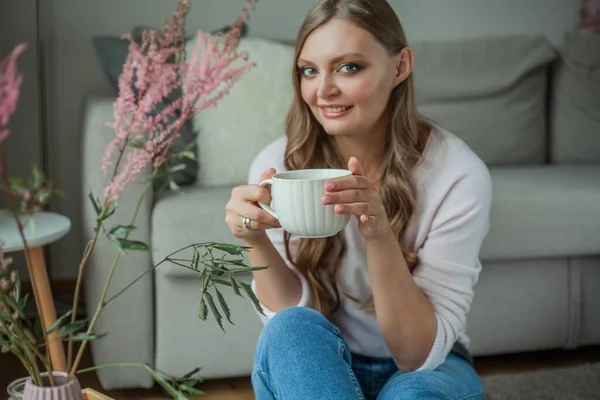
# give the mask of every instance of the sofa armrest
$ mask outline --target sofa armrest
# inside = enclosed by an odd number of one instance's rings
[[[91,342],[91,349],[95,365],[123,362],[146,362],[154,365],[154,311],[153,274],[147,274],[121,296],[106,306],[93,331],[99,333],[108,333],[107,337]],[[93,236],[96,214],[87,194],[91,191],[102,199],[104,186],[107,180],[101,166],[105,147],[115,135],[107,123],[113,121],[113,103],[116,97],[110,92],[96,90],[86,95],[83,108],[82,146],[82,188],[84,240],[88,242]],[[84,287],[87,316],[91,319],[94,314],[116,252],[104,236],[98,241],[85,270]],[[116,293],[152,266],[150,252],[136,251],[122,256],[109,288],[108,297]],[[155,381],[144,369],[117,367],[99,370],[98,376],[103,389],[151,387]],[[128,224],[143,189],[141,182],[128,185],[119,200],[119,206],[115,214],[107,220],[108,226],[119,223]],[[152,206],[152,195],[151,190],[142,202],[136,222],[137,228],[130,237],[149,244],[151,239],[150,222]]]

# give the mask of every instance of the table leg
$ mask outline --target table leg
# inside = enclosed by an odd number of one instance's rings
[[[57,320],[55,305],[44,260],[43,248],[39,247],[34,248],[29,248],[30,252],[31,270],[34,275],[34,279],[40,307],[44,316],[42,323],[45,330],[49,329]],[[63,344],[61,340],[58,336],[58,331],[56,330],[48,335],[50,358],[51,356],[53,370],[58,371],[67,372],[67,364]]]

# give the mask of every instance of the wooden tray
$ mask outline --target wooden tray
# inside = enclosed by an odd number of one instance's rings
[[[82,390],[82,392],[85,400],[115,400],[98,392],[94,390],[89,388],[86,388]]]

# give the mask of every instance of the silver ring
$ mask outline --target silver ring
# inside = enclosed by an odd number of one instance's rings
[[[250,230],[251,229],[250,224],[251,226],[251,220],[249,218],[243,217],[242,218],[242,228],[246,230]]]

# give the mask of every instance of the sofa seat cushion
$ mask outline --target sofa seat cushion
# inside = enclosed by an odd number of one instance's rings
[[[241,244],[240,240],[232,235],[225,222],[225,207],[231,195],[232,187],[205,188],[194,185],[185,188],[182,194],[169,194],[156,201],[152,213],[152,234],[151,243],[153,263],[160,262],[167,255],[194,243],[215,242]],[[185,276],[198,277],[197,272],[172,264],[158,267],[155,276]],[[192,251],[188,250],[177,254],[177,258],[191,259]]]
[[[490,169],[493,186],[493,194],[490,231],[483,244],[481,255],[482,260],[503,260],[534,257],[539,258],[561,256],[592,255],[600,254],[600,165],[547,165],[531,167],[499,167]]]

